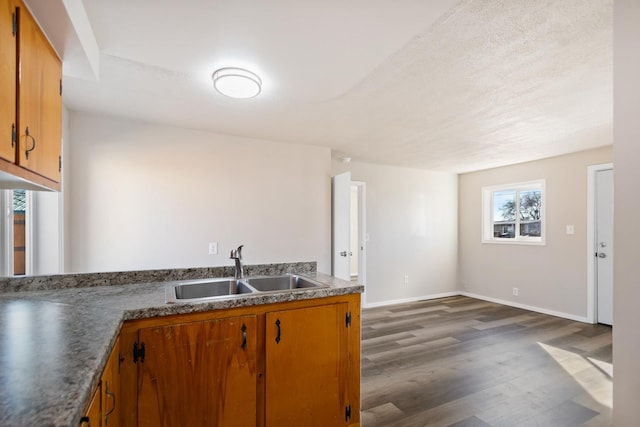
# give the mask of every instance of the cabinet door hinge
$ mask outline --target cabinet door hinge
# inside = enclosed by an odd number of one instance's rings
[[[14,147],[17,141],[17,136],[16,127],[15,123],[12,124],[11,133],[11,139],[12,147]]]
[[[16,36],[17,32],[17,24],[18,26],[17,19],[17,7],[16,9],[16,13],[15,11],[12,15],[12,33],[14,37]]]
[[[351,325],[351,312],[347,312],[346,315],[346,320],[345,318],[346,323],[346,327],[350,327]]]
[[[345,408],[345,420],[346,422],[350,421],[351,415],[351,405],[347,405]]]
[[[136,364],[139,359],[142,363],[144,362],[145,354],[145,345],[143,341],[139,346],[137,342],[134,342],[133,347],[133,360]]]

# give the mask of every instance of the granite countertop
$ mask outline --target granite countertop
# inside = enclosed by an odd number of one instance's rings
[[[298,290],[294,292],[245,294],[223,299],[192,303],[166,303],[165,292],[169,281],[209,277],[228,277],[231,270],[224,268],[214,271],[210,269],[164,270],[160,273],[139,272],[101,273],[90,275],[67,275],[40,277],[22,282],[7,278],[0,282],[0,426],[77,426],[83,410],[98,382],[110,351],[124,321],[129,320],[307,299],[362,292],[363,286],[338,279],[315,271],[315,263],[297,263],[256,266],[249,266],[247,275],[280,274],[287,272],[297,272],[331,286],[322,289]],[[144,283],[150,277],[160,280],[150,283]]]

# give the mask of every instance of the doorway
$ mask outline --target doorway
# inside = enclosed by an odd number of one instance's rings
[[[0,205],[2,208],[3,218],[0,236],[0,245],[2,248],[2,256],[0,262],[0,275],[5,276],[23,276],[31,273],[31,228],[32,222],[31,211],[32,201],[31,192],[23,190],[2,190],[0,193]]]
[[[366,243],[367,239],[366,228],[366,183],[357,181],[351,181],[351,174],[347,172],[332,177],[332,275],[341,279],[351,281],[356,281],[361,284],[366,284]],[[366,295],[363,295],[363,300],[366,300]]]
[[[355,281],[364,285],[366,273],[366,261],[365,252],[366,233],[365,208],[365,192],[366,186],[365,182],[351,181],[351,202],[350,221],[351,225],[350,236],[350,254],[352,254],[351,263],[351,281]]]
[[[588,226],[587,234],[588,278],[588,318],[590,322],[613,325],[613,289],[614,285],[613,274],[614,251],[613,232],[613,164],[596,165],[588,167],[588,216],[587,220]]]

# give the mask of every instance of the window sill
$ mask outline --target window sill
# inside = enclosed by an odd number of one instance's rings
[[[527,240],[512,240],[484,239],[480,242],[482,243],[502,245],[523,245],[546,246],[546,242],[543,240],[539,241]]]

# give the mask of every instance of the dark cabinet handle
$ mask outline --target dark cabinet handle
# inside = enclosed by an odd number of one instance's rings
[[[90,420],[88,416],[83,416],[80,420],[79,426],[82,427],[90,427],[91,425]]]
[[[35,138],[31,135],[30,136],[28,125],[25,130],[26,139],[27,138],[31,138],[32,142],[32,144],[31,148],[25,150],[25,156],[28,160],[29,156],[29,153],[34,150],[36,146],[36,142]]]
[[[11,133],[11,146],[14,147],[16,142],[17,137],[16,126],[15,124],[12,124]]]
[[[277,319],[275,323],[277,327],[277,335],[275,339],[276,343],[279,343],[281,339],[281,329],[280,325],[281,323],[279,319]]]
[[[242,337],[243,341],[242,340],[241,348],[244,350],[246,350],[247,346],[247,328],[245,324],[243,324],[241,328],[242,333]]]
[[[116,394],[109,390],[108,386],[108,382],[106,382],[105,385],[106,390],[105,393],[108,396],[112,398],[113,402],[112,408],[104,415],[104,422],[106,426],[108,423],[108,418],[111,413],[115,410],[116,406]]]

